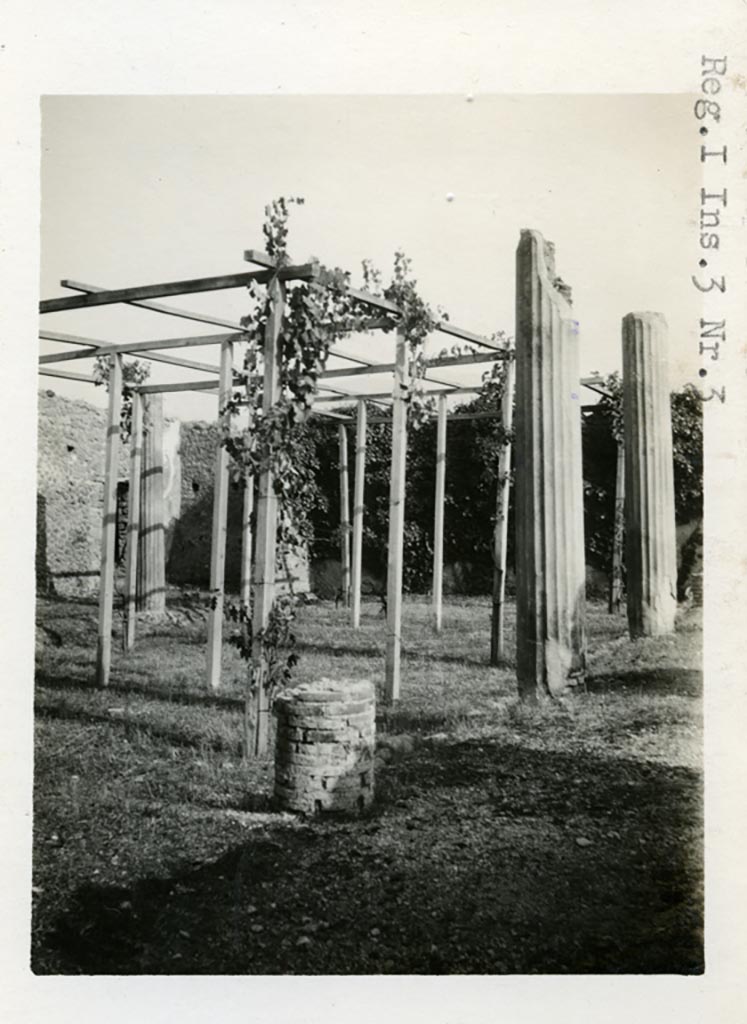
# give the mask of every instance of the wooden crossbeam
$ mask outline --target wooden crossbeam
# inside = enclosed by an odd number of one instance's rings
[[[435,326],[436,331],[453,336],[480,346],[502,352],[504,346],[499,345],[482,336],[464,329],[445,320],[440,322]],[[374,295],[364,290],[360,290],[348,287],[347,292],[350,296],[366,304],[382,311],[401,316],[401,311],[397,305],[381,296]],[[275,259],[267,253],[258,250],[250,249],[245,251],[244,260],[265,268],[273,268],[277,265]],[[367,325],[367,329],[371,330],[383,326],[389,326],[389,321],[374,321]]]
[[[209,324],[239,331],[243,329],[239,322],[224,319],[211,315],[187,310],[148,300],[130,300],[127,304],[131,306],[145,309],[180,318]],[[60,285],[68,289],[88,293],[99,293],[107,290],[106,289],[82,282],[65,279]]]
[[[39,371],[40,375],[89,383],[96,384],[97,382],[93,376],[41,367]]]
[[[148,353],[141,356],[145,360],[178,366],[183,368],[192,369],[218,374],[220,370],[218,366],[164,354]],[[39,334],[39,339],[76,345],[88,348],[96,348],[107,347],[113,343],[70,334],[41,330]]]
[[[426,368],[463,366],[493,362],[504,358],[504,353],[499,352],[489,354],[479,353],[457,356],[439,357],[432,359],[425,360],[423,364]],[[394,372],[396,363],[376,363],[353,368],[337,368],[324,371],[319,375],[320,379],[328,379]]]
[[[505,352],[509,351],[508,346],[497,344],[489,340],[482,336],[469,331],[452,324],[448,321],[440,321],[436,327],[436,331],[459,338],[470,343],[499,352]]]
[[[136,391],[141,394],[153,394],[174,393],[192,391],[218,391],[218,381],[211,379],[186,382],[177,382],[161,384],[151,384],[134,386],[132,390]]]
[[[318,267],[315,263],[274,269],[170,282],[90,293],[46,300],[39,302],[39,313],[46,313],[118,303],[127,303],[137,300],[246,287],[252,282],[267,283],[275,277],[281,281],[300,280],[313,280],[318,274]],[[64,279],[60,286],[67,286]]]
[[[58,362],[97,357],[103,355],[108,356],[114,354],[130,354],[138,352],[145,352],[162,348],[168,349],[183,347],[187,348],[221,344],[225,341],[240,341],[244,338],[242,334],[233,333],[165,339],[159,339],[122,343],[101,345],[96,348],[81,351],[67,352],[44,355],[39,358],[39,366]]]

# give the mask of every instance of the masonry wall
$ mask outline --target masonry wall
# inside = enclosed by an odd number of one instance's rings
[[[106,412],[84,401],[73,401],[46,390],[39,393],[37,476],[37,524],[36,579],[39,593],[78,597],[91,596],[98,593],[104,472],[104,446],[106,427]],[[126,453],[123,449],[119,477],[127,479]]]
[[[215,454],[219,434],[217,424],[194,421],[181,424],[179,451],[180,475],[180,513],[167,532],[168,554],[166,572],[168,582],[209,587],[210,552],[214,485],[213,481]],[[243,510],[243,484],[232,479],[229,490],[226,553],[226,590],[237,593],[240,585],[241,545],[241,530]],[[308,566],[305,559],[294,559],[289,568],[295,579],[294,587],[299,592],[306,592],[309,588]]]

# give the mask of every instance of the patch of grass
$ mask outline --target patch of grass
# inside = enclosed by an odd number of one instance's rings
[[[226,643],[221,691],[205,692],[205,622],[171,599],[172,621],[140,624],[137,648],[127,657],[116,652],[109,689],[93,688],[96,635],[95,607],[86,603],[41,602],[37,677],[32,965],[36,973],[368,973],[699,972],[702,968],[700,627],[695,612],[682,617],[675,637],[629,641],[623,620],[592,604],[588,610],[589,670],[585,683],[560,702],[527,706],[517,701],[513,658],[497,669],[489,665],[489,603],[472,599],[446,604],[443,632],[434,634],[428,603],[405,602],[402,698],[394,708],[378,707],[378,734],[410,736],[406,750],[378,770],[376,807],[363,818],[304,820],[272,810],[272,761],[241,761],[240,744],[245,666]],[[327,603],[300,609],[298,682],[329,676],[383,682],[385,624],[375,603],[365,604],[361,630],[350,630],[345,611]],[[507,650],[513,650],[514,609],[507,609]]]

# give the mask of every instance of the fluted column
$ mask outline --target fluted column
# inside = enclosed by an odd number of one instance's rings
[[[625,464],[625,540],[628,624],[631,636],[652,636],[674,631],[677,574],[671,415],[667,368],[667,326],[663,315],[653,312],[629,313],[622,321],[623,349],[623,397]]]
[[[570,290],[555,273],[554,248],[539,232],[523,229],[517,251],[516,334],[516,506],[517,672],[520,697],[530,699],[559,695],[583,675],[585,664],[585,579],[580,405],[577,326],[572,318]]]
[[[160,614],[165,612],[165,555],[163,429],[163,398],[161,394],[144,395],[144,424],[141,487],[141,519],[137,574],[137,606],[139,610]]]

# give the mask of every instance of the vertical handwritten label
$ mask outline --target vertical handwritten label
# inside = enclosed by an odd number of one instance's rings
[[[727,323],[720,300],[727,292],[727,278],[721,265],[722,255],[722,223],[728,203],[728,191],[720,177],[728,163],[728,146],[719,135],[723,111],[721,98],[723,82],[727,71],[727,57],[714,58],[703,55],[701,61],[700,95],[694,106],[694,116],[700,124],[700,161],[704,166],[705,186],[700,188],[699,217],[699,247],[703,254],[698,263],[699,271],[691,277],[692,284],[703,296],[703,309],[699,324],[699,355],[704,362],[698,371],[701,381],[709,387],[698,390],[703,402],[716,398],[720,403],[726,402],[726,387],[714,379],[727,337]]]

